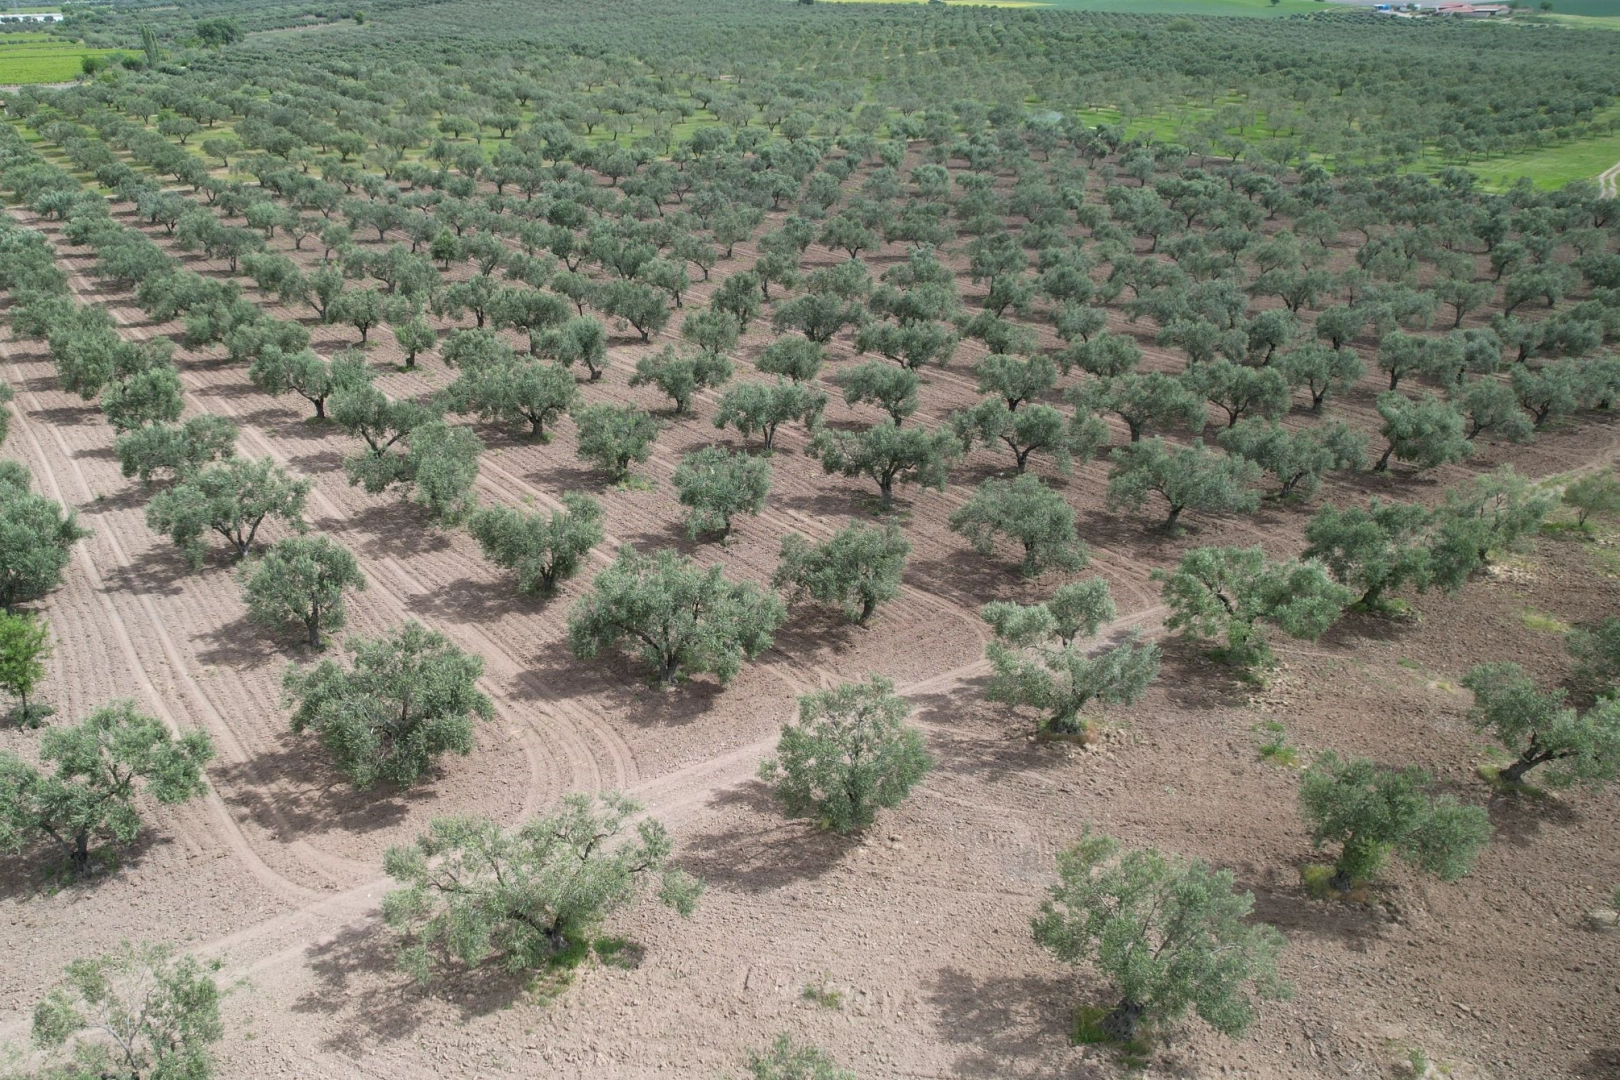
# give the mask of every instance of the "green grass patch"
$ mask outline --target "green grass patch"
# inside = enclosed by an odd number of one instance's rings
[[[1495,794],[1511,796],[1522,796],[1532,798],[1539,798],[1545,795],[1544,790],[1537,786],[1526,781],[1512,781],[1504,780],[1501,775],[1501,766],[1490,764],[1482,764],[1476,768],[1477,775],[1489,785]]]
[[[1298,763],[1297,749],[1288,743],[1284,724],[1275,720],[1268,720],[1254,726],[1254,730],[1262,737],[1257,749],[1261,760],[1284,767],[1295,767]]]
[[[1531,609],[1525,609],[1521,615],[1521,623],[1526,629],[1538,632],[1558,634],[1562,635],[1568,633],[1571,628],[1569,624],[1553,615]]]
[[[1071,1033],[1071,1043],[1075,1045],[1102,1046],[1113,1048],[1119,1053],[1122,1063],[1131,1068],[1141,1068],[1147,1064],[1151,1053],[1151,1044],[1142,1036],[1128,1042],[1123,1042],[1109,1035],[1101,1026],[1111,1010],[1107,1007],[1097,1006],[1081,1006],[1076,1009],[1074,1023]]]
[[[0,36],[0,85],[19,85],[60,82],[69,82],[83,73],[82,60],[86,55],[104,56],[119,50],[93,49],[69,43],[57,45],[26,42],[15,45]]]
[[[596,940],[592,945],[592,949],[598,961],[605,966],[629,970],[633,970],[639,967],[644,957],[645,951],[643,947],[625,938],[619,937],[604,937]]]
[[[826,978],[824,974],[817,982],[807,984],[802,988],[801,995],[803,999],[811,1002],[820,1007],[836,1010],[841,1009],[844,996],[842,991],[826,986]]]

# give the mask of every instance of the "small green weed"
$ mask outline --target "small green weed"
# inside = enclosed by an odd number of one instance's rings
[[[1262,760],[1284,767],[1295,767],[1298,763],[1298,756],[1296,748],[1288,744],[1284,726],[1280,721],[1268,720],[1254,726],[1254,730],[1263,737],[1257,748],[1258,754]]]
[[[631,474],[613,485],[613,489],[619,491],[650,491],[655,489],[655,484],[651,479],[637,474]]]
[[[826,986],[827,977],[825,973],[814,983],[805,984],[800,994],[804,999],[824,1008],[836,1010],[841,1008],[844,995],[842,991]]]
[[[1408,1057],[1408,1063],[1410,1070],[1410,1075],[1415,1078],[1422,1078],[1429,1072],[1430,1062],[1425,1052],[1420,1047],[1414,1047],[1409,1050]]]
[[[596,940],[592,946],[595,956],[603,965],[628,970],[639,968],[644,956],[644,948],[623,937],[604,937]]]
[[[1076,1009],[1074,1026],[1071,1035],[1071,1043],[1075,1045],[1091,1045],[1112,1047],[1118,1052],[1122,1063],[1131,1068],[1141,1068],[1147,1064],[1151,1053],[1151,1046],[1146,1038],[1141,1036],[1129,1042],[1121,1042],[1103,1031],[1102,1024],[1110,1012],[1110,1008],[1099,1006],[1081,1006]]]
[[[1521,616],[1521,622],[1525,628],[1537,632],[1552,633],[1562,635],[1568,633],[1571,628],[1569,624],[1548,613],[1540,612],[1533,609],[1525,609]]]

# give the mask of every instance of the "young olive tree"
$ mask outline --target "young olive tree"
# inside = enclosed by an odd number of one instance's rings
[[[446,750],[466,756],[473,748],[473,719],[493,719],[493,704],[474,684],[483,671],[483,659],[460,651],[448,639],[412,620],[387,637],[349,639],[344,645],[354,659],[349,669],[328,658],[311,668],[291,666],[283,677],[283,698],[296,705],[291,722],[294,733],[313,731],[354,786],[364,791],[381,782],[403,789],[419,781]]]
[[[18,707],[14,714],[20,727],[37,727],[54,711],[50,706],[28,699],[45,676],[44,660],[50,656],[51,648],[48,627],[43,617],[33,612],[9,613],[0,611],[0,688],[18,699]]]
[[[813,544],[797,533],[788,533],[782,540],[779,564],[771,582],[774,588],[786,590],[790,602],[805,597],[842,608],[846,616],[864,627],[880,603],[899,596],[903,567],[912,547],[895,526],[868,526],[858,522],[847,526],[823,544]]]
[[[782,601],[749,582],[727,581],[719,565],[705,569],[668,548],[646,557],[628,545],[621,548],[614,564],[594,578],[591,591],[576,603],[568,618],[568,641],[575,655],[587,660],[627,642],[667,685],[705,671],[715,674],[723,685],[740,670],[742,663],[768,649],[786,614]]]
[[[931,761],[920,732],[904,723],[912,711],[909,702],[895,693],[892,681],[874,675],[864,682],[849,683],[799,696],[799,722],[784,725],[775,755],[762,761],[759,777],[773,787],[789,816],[814,818],[823,826],[841,834],[862,830],[873,824],[877,810],[897,807],[930,769]]]
[[[1192,1011],[1224,1036],[1239,1037],[1255,1020],[1257,1001],[1285,999],[1292,989],[1277,976],[1276,961],[1286,941],[1273,926],[1248,921],[1253,911],[1253,894],[1236,892],[1232,871],[1216,871],[1200,861],[1183,861],[1146,847],[1120,854],[1119,842],[1086,829],[1079,842],[1057,856],[1059,879],[1032,924],[1035,941],[1069,964],[1088,962],[1112,980],[1119,994],[1118,1002],[1097,1024],[1104,1036],[1125,1044],[1135,1041],[1144,1029],[1169,1024]]]
[[[201,568],[205,556],[204,535],[214,532],[228,540],[235,558],[246,557],[265,518],[277,517],[296,529],[304,529],[302,514],[313,481],[291,477],[270,458],[256,460],[234,457],[189,476],[154,496],[147,508],[146,521],[151,530],[166,535],[181,549],[193,570]]]
[[[517,574],[520,591],[549,596],[560,582],[574,575],[589,551],[604,540],[601,505],[592,497],[569,491],[560,497],[564,508],[547,515],[525,513],[510,507],[487,507],[473,511],[466,527],[478,542],[486,559]]]
[[[1265,624],[1273,625],[1290,637],[1314,641],[1338,620],[1344,608],[1356,598],[1353,590],[1334,581],[1320,563],[1271,561],[1261,548],[1203,547],[1188,551],[1174,571],[1155,570],[1153,579],[1163,582],[1163,597],[1171,612],[1165,626],[1202,639],[1224,638],[1223,660],[1237,667],[1266,666],[1275,660],[1267,644]]]
[[[1564,488],[1561,497],[1562,504],[1571,508],[1577,513],[1577,525],[1586,530],[1588,518],[1594,515],[1604,517],[1620,514],[1620,478],[1613,470],[1607,469],[1602,471],[1591,473],[1567,484]]]
[[[1608,697],[1584,712],[1566,705],[1562,689],[1542,694],[1519,664],[1506,662],[1475,665],[1460,681],[1475,697],[1474,723],[1478,730],[1489,733],[1516,758],[1496,775],[1502,784],[1519,785],[1530,771],[1538,768],[1537,778],[1551,788],[1566,788],[1577,784],[1598,785],[1613,779],[1620,770],[1620,701]]]
[[[1311,828],[1314,847],[1334,842],[1341,847],[1329,884],[1343,893],[1372,880],[1391,853],[1446,882],[1463,877],[1471,868],[1478,851],[1488,842],[1491,831],[1488,816],[1481,807],[1463,805],[1450,795],[1435,797],[1428,795],[1429,773],[1415,766],[1399,770],[1383,768],[1366,759],[1342,760],[1326,751],[1306,771],[1300,791],[1301,810]]]
[[[77,875],[90,872],[93,843],[104,837],[126,845],[137,837],[141,823],[135,800],[142,792],[164,806],[178,804],[202,794],[207,789],[202,769],[215,753],[206,733],[194,730],[174,739],[160,720],[138,713],[132,701],[120,701],[98,708],[76,726],[48,728],[40,738],[41,768],[30,765],[9,751],[0,751],[0,849],[19,851],[42,837],[54,842]]]
[[[399,965],[425,985],[435,969],[450,960],[472,968],[493,960],[512,972],[541,968],[585,954],[594,931],[613,913],[632,907],[655,880],[659,899],[683,916],[693,912],[703,887],[696,879],[669,866],[674,844],[662,824],[650,818],[631,824],[640,806],[622,795],[591,796],[570,793],[555,812],[508,830],[492,819],[475,816],[435,817],[413,844],[388,848],[383,867],[398,885],[383,897],[383,919],[400,937]]]
[[[35,1007],[32,1034],[35,1045],[53,1052],[56,1059],[41,1076],[127,1080],[206,1080],[214,1074],[210,1047],[222,1039],[224,1031],[220,1015],[221,992],[213,978],[219,964],[206,965],[189,956],[176,957],[171,947],[146,943],[135,945],[126,942],[113,952],[68,963],[64,979]]]
[[[323,648],[323,633],[339,630],[346,624],[345,591],[366,589],[366,580],[352,554],[325,535],[286,537],[272,546],[262,558],[241,568],[240,580],[251,620],[274,631],[297,625],[303,631],[311,648]]]
[[[729,535],[734,515],[740,513],[759,514],[764,508],[771,483],[771,467],[766,459],[741,452],[734,453],[722,447],[707,447],[683,456],[672,477],[679,503],[689,508],[686,520],[687,535],[693,540],[707,534]]]
[[[1076,533],[1074,511],[1063,496],[1045,485],[1040,479],[1027,473],[1010,480],[989,479],[978,486],[969,500],[950,516],[950,529],[966,537],[979,554],[992,554],[997,534],[1003,534],[1022,545],[1021,574],[1031,578],[1048,569],[1077,570],[1084,566],[1088,558],[1087,549]]]

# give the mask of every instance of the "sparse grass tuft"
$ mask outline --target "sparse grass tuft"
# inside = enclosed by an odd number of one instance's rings
[[[817,982],[806,984],[801,991],[801,997],[821,1007],[836,1010],[841,1009],[844,995],[842,991],[826,986],[826,976],[824,972]]]
[[[1476,769],[1476,773],[1492,787],[1494,794],[1535,798],[1544,797],[1545,792],[1537,786],[1525,781],[1508,781],[1501,778],[1499,765],[1483,764]]]
[[[1521,622],[1526,629],[1534,631],[1562,635],[1568,633],[1571,628],[1569,624],[1548,613],[1540,612],[1533,609],[1525,609],[1521,616]]]
[[[1284,767],[1295,767],[1298,763],[1298,756],[1296,748],[1288,744],[1284,726],[1280,721],[1268,720],[1256,725],[1253,729],[1263,737],[1257,749],[1261,759],[1270,763]]]

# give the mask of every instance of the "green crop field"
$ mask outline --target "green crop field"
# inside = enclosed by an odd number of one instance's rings
[[[69,81],[82,72],[82,58],[87,55],[104,55],[111,50],[95,49],[57,39],[14,42],[7,37],[0,37],[0,85],[48,83]]]

